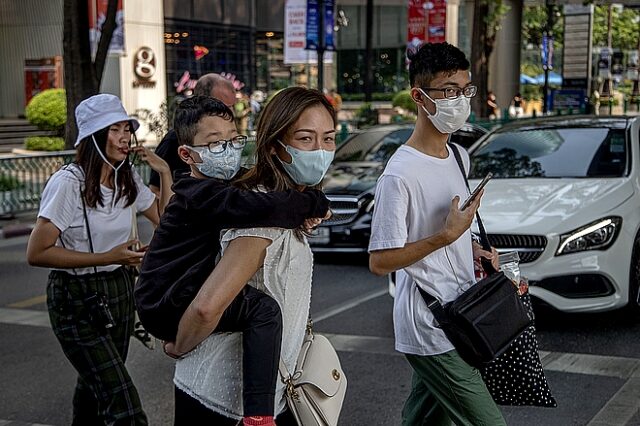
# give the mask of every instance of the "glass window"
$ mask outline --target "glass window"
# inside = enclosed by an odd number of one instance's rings
[[[627,162],[627,145],[624,131],[619,129],[597,128],[558,128],[494,133],[477,149],[471,155],[472,169],[469,178],[481,178],[491,171],[495,178],[513,178],[536,177],[557,178],[572,177],[576,178],[593,177],[619,177],[625,174]]]

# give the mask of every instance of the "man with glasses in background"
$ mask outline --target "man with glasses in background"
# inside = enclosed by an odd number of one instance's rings
[[[443,332],[437,325],[419,290],[425,291],[443,304],[454,300],[475,283],[474,260],[483,257],[497,264],[497,253],[484,251],[478,243],[472,243],[470,227],[482,196],[482,192],[462,211],[459,205],[470,195],[453,150],[457,150],[467,174],[471,163],[465,150],[448,143],[450,135],[461,128],[470,114],[470,98],[476,95],[477,88],[471,84],[468,61],[460,50],[447,43],[426,43],[410,59],[409,73],[412,97],[418,108],[418,116],[414,130],[407,143],[399,148],[391,158],[377,184],[369,250],[371,271],[380,276],[396,271],[396,290],[394,302],[394,323],[396,350],[405,354],[413,370],[412,389],[402,411],[402,425],[450,425],[452,421],[458,425],[505,425],[505,421],[489,393],[478,370],[463,361]]]
[[[233,111],[236,99],[235,94],[235,89],[232,82],[218,74],[214,73],[208,73],[199,78],[194,89],[194,96],[207,96],[218,99]],[[179,142],[175,131],[172,127],[157,147],[155,153],[167,162],[172,172],[174,183],[182,174],[189,172],[189,168],[180,158],[178,154]],[[159,196],[159,174],[153,170],[150,175],[149,184],[150,189]]]

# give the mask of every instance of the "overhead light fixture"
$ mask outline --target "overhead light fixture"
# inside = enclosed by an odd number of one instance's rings
[[[270,38],[274,36],[275,35],[274,32],[268,31],[270,32],[267,32],[265,33],[266,37]]]

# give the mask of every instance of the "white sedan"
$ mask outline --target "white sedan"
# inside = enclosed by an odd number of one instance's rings
[[[470,184],[472,189],[489,171],[495,175],[486,187],[480,210],[490,241],[500,252],[519,251],[522,275],[529,279],[531,294],[556,309],[567,312],[599,312],[628,306],[631,311],[639,312],[640,262],[640,117],[623,117],[566,116],[513,123],[490,133],[470,148],[471,161]]]

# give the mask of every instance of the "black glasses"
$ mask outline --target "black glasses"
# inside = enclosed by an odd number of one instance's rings
[[[213,142],[209,143],[207,146],[210,152],[217,154],[224,152],[229,144],[233,148],[238,150],[243,148],[246,144],[247,140],[247,136],[243,135],[239,135],[229,140],[220,140]]]
[[[448,88],[435,88],[423,87],[422,89],[426,91],[438,91],[442,93],[444,98],[451,99],[455,99],[462,95],[466,97],[466,98],[470,98],[474,97],[477,93],[477,86],[467,86],[461,89],[452,87]]]

